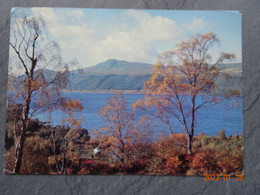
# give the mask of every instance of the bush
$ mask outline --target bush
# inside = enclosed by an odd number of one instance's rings
[[[123,168],[123,172],[127,173],[128,174],[144,174],[146,173],[145,169],[149,163],[150,159],[145,159],[145,158],[143,159],[141,158],[137,160],[131,162]]]
[[[194,151],[199,150],[200,149],[202,145],[200,140],[195,138],[194,139],[192,143],[193,152]]]
[[[235,151],[237,152],[230,153],[228,154],[224,152],[219,152],[216,154],[216,158],[219,159],[217,163],[218,163],[218,165],[221,169],[221,173],[225,174],[229,174],[233,173],[240,172],[243,170],[243,152],[240,150]]]
[[[215,155],[214,151],[210,150],[205,150],[207,151],[201,151],[195,154],[194,155],[190,160],[190,167],[195,170],[197,170],[199,174],[203,175],[204,174],[214,174],[212,173],[219,174],[220,172],[220,168],[218,165],[216,157],[215,159]]]
[[[83,167],[78,174],[109,174],[116,173],[118,172],[118,168],[116,167],[114,167],[107,163],[103,162],[97,162],[94,164],[92,164],[87,167]]]
[[[165,168],[166,159],[164,159],[158,156],[155,156],[150,159],[150,163],[149,164],[145,169],[148,175],[167,175],[169,171]]]
[[[200,134],[197,136],[197,137],[200,142],[202,138],[203,138],[204,134],[202,131],[198,133]]]
[[[178,157],[179,156],[173,156],[175,157],[170,157],[166,159],[166,166],[165,164],[166,169],[170,172],[168,173],[175,175],[181,172],[181,168],[180,166],[182,163]]]
[[[23,155],[22,160],[20,173],[25,174],[49,174],[50,172],[50,167],[48,163],[48,157],[50,154],[51,149],[50,148],[50,143],[46,140],[37,136],[35,137],[26,138],[24,145]]]
[[[4,172],[8,173],[12,173],[13,170],[15,165],[14,162],[15,150],[15,146],[13,146],[9,149],[11,150],[5,151],[5,163],[4,168],[5,166],[5,170]]]
[[[217,138],[222,139],[226,139],[226,137],[225,130],[223,129],[221,129],[218,134],[217,137]]]
[[[48,141],[41,138],[37,136],[38,137],[34,137],[26,138],[24,145],[23,152],[22,161],[20,171],[21,174],[49,174],[50,172],[50,167],[48,164],[48,157],[50,150]],[[15,151],[15,146],[13,146],[7,153],[6,151],[5,165],[5,169],[6,169],[10,172],[12,172],[14,167]]]
[[[39,130],[41,126],[38,119],[36,118],[37,119],[30,120],[29,123],[28,127],[28,131],[35,132],[39,131]]]
[[[187,170],[186,175],[190,176],[199,175],[199,171],[195,169],[191,168],[192,169]]]
[[[205,136],[202,137],[201,140],[202,147],[204,147],[211,142],[211,137],[205,135]]]

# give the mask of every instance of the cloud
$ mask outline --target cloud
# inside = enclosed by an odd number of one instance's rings
[[[128,11],[129,16],[134,18],[138,24],[138,33],[143,36],[143,38],[150,40],[148,41],[163,40],[171,40],[175,37],[176,37],[181,34],[180,30],[181,30],[176,23],[176,22],[168,18],[160,16],[151,17],[148,13],[140,11],[132,10]]]
[[[32,12],[35,16],[41,14],[48,24],[49,29],[49,33],[53,39],[57,41],[61,48],[63,58],[67,61],[72,60],[76,58],[83,67],[93,65],[111,58],[152,63],[156,62],[156,58],[160,52],[173,48],[176,43],[183,39],[187,32],[199,30],[206,27],[207,25],[203,18],[193,18],[190,24],[184,25],[179,25],[172,19],[160,16],[151,16],[148,12],[137,10],[126,10],[124,16],[128,22],[112,22],[108,25],[100,26],[90,25],[88,20],[84,20],[84,13],[82,9],[64,9],[42,8],[32,8]],[[109,30],[107,26],[110,26]],[[100,30],[102,27],[102,33]]]
[[[129,26],[123,30],[119,28],[114,30],[103,39],[96,42],[92,51],[95,57],[102,56],[104,60],[110,58],[124,59],[131,61],[141,61],[151,63],[155,62],[155,59],[159,52],[157,48],[156,49],[156,44],[166,42],[173,41],[176,36],[178,31],[178,27],[174,21],[160,16],[152,17],[147,13],[139,11],[130,10],[127,13],[131,20],[134,20],[135,26]]]
[[[190,24],[186,26],[188,30],[193,31],[197,31],[202,29],[210,25],[206,22],[205,23],[205,19],[203,18],[193,18]]]
[[[62,51],[62,56],[66,62],[68,61],[76,59],[83,65],[85,65],[88,58],[86,58],[87,54],[86,53],[89,49],[94,43],[93,40],[96,33],[95,29],[90,29],[87,25],[82,19],[84,15],[83,11],[80,9],[68,9],[64,8],[60,9],[46,8],[32,8],[33,15],[42,15],[46,22],[48,26],[48,32],[51,37],[58,43]]]
[[[80,9],[59,8],[54,9],[52,8],[51,8],[31,8],[32,14],[38,16],[36,15],[41,15],[47,22],[50,27],[54,27],[52,26],[58,24],[61,22],[76,22],[81,21],[84,15],[84,12]]]

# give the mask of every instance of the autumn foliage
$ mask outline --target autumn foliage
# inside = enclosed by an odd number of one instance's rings
[[[219,75],[222,62],[233,58],[234,54],[222,53],[216,62],[212,62],[212,58],[207,51],[219,41],[214,33],[208,33],[203,35],[197,34],[187,41],[180,42],[174,50],[165,52],[159,56],[158,62],[154,67],[150,79],[144,84],[144,98],[137,101],[131,107],[122,94],[117,93],[110,97],[104,106],[99,109],[99,114],[106,124],[101,129],[91,129],[91,137],[88,130],[81,127],[82,118],[81,114],[83,107],[80,100],[61,98],[58,86],[63,87],[67,86],[68,66],[63,66],[64,70],[57,71],[53,81],[49,81],[41,68],[36,71],[37,57],[31,59],[33,67],[26,68],[29,64],[24,64],[27,77],[22,90],[18,90],[7,108],[5,144],[5,173],[37,174],[135,174],[158,175],[200,175],[213,173],[220,174],[230,174],[243,173],[243,136],[241,135],[227,137],[223,128],[216,137],[206,135],[197,132],[195,123],[198,109],[215,104],[221,101],[214,79]],[[32,119],[33,114],[42,111],[51,111],[58,108],[63,113],[63,117],[59,124],[54,126],[52,121],[42,122],[37,119]],[[167,135],[154,136],[150,127],[155,117],[165,124],[169,131]],[[183,133],[176,133],[176,126],[170,122],[173,117],[183,126]],[[11,88],[19,87],[19,82],[11,76],[9,82]],[[225,95],[237,96],[241,94],[237,90],[225,91]],[[25,98],[23,104],[16,104],[15,99],[22,94]],[[32,94],[37,92],[39,99],[34,106],[32,103]],[[143,116],[135,116],[138,109],[145,111]],[[203,100],[199,105],[197,101],[198,95],[203,95]],[[11,45],[18,55],[17,42]],[[37,30],[35,36],[35,42],[39,36]],[[39,19],[33,22],[37,23],[43,21]]]
[[[80,115],[81,111],[82,111],[83,107],[80,100],[76,100],[71,98],[67,99],[63,99],[63,102],[62,100],[59,106],[58,106],[60,110],[62,110],[65,115],[64,119],[63,120],[73,128],[76,128],[74,129],[81,127],[81,123],[83,119]]]
[[[100,131],[96,135],[98,139],[98,147],[102,148],[103,154],[107,154],[108,158],[110,158],[119,160],[121,166],[125,166],[125,164],[129,163],[141,158],[140,153],[145,153],[149,152],[146,147],[144,151],[145,139],[149,139],[147,136],[149,132],[142,128],[145,124],[145,119],[143,118],[141,119],[137,128],[134,127],[133,118],[134,120],[134,113],[126,109],[127,102],[123,96],[119,94],[114,95],[114,96],[107,100],[107,105],[100,109],[100,114],[108,124]]]
[[[133,106],[134,108],[143,110],[148,114],[157,118],[167,125],[170,134],[174,132],[174,124],[172,124],[170,119],[175,118],[183,127],[183,131],[187,138],[186,148],[188,154],[192,154],[192,142],[196,127],[195,123],[198,110],[204,107],[216,104],[221,101],[215,81],[219,74],[221,69],[221,66],[225,60],[230,60],[236,57],[232,54],[226,53],[221,53],[219,57],[215,62],[209,52],[211,48],[215,46],[219,41],[217,37],[213,32],[203,34],[196,34],[186,41],[181,41],[173,50],[167,51],[159,55],[158,62],[154,65],[152,74],[149,80],[144,85],[144,98],[137,101]],[[203,99],[199,104],[197,101],[199,95],[203,95]],[[226,91],[227,94],[232,92]]]
[[[36,120],[30,124],[30,129],[27,133],[24,148],[24,154],[22,160],[21,173],[26,174],[136,174],[159,175],[200,175],[212,173],[223,174],[241,173],[243,169],[243,136],[234,136],[226,137],[224,130],[220,130],[219,136],[213,137],[200,133],[194,137],[193,146],[193,155],[188,155],[185,147],[186,141],[186,135],[182,133],[176,133],[169,135],[162,135],[154,140],[144,119],[138,125],[130,125],[131,129],[127,129],[127,133],[123,131],[122,141],[124,145],[124,151],[121,147],[120,137],[113,137],[114,131],[105,129],[96,132],[96,135],[90,138],[85,136],[86,130],[73,130],[66,127],[58,126],[53,128],[54,136],[51,127]],[[7,135],[6,139],[10,142],[5,155],[5,172],[12,172],[14,165],[14,151],[15,147],[10,140],[14,140],[14,135],[11,130]],[[93,149],[98,147],[102,152],[94,157],[93,153]],[[9,128],[13,127],[13,120],[9,120],[7,124]],[[87,156],[83,157],[81,151],[87,151]],[[122,109],[121,111],[128,113],[129,111]],[[87,161],[85,159],[92,159]]]

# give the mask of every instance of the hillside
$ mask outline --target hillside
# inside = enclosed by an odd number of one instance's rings
[[[111,59],[93,66],[85,68],[81,70],[75,70],[71,71],[69,80],[70,84],[69,89],[72,90],[82,91],[87,90],[140,90],[143,88],[144,81],[145,83],[150,77],[152,69],[152,65],[143,63],[133,62],[129,62],[121,60],[117,60]],[[227,89],[236,89],[242,92],[242,68],[241,64],[225,64],[219,76],[216,80],[217,87],[219,88],[219,91],[224,91]],[[229,74],[232,78],[228,82],[225,78],[224,74]],[[46,75],[54,75],[52,71],[48,70],[44,70]],[[25,75],[21,75],[19,79],[23,79]]]
[[[71,86],[70,86],[72,90],[139,90],[143,88],[143,83],[149,79],[151,75],[127,75],[106,74],[102,75],[88,75],[82,76],[79,80],[79,78],[75,79],[71,79]]]
[[[151,74],[152,69],[152,65],[150,64],[141,63],[110,59],[104,62],[98,64],[94,66],[85,68],[83,70],[83,74],[80,75],[76,70],[71,73],[70,80],[71,86],[69,87],[73,90],[77,90],[81,91],[86,90],[139,90],[143,88],[143,84],[148,80]],[[241,91],[242,81],[242,69],[241,64],[226,64],[221,72],[220,77],[215,81],[220,91],[224,91],[225,89],[232,88],[237,89]],[[226,73],[232,76],[232,79],[227,82],[224,75]]]
[[[98,64],[94,66],[88,67],[81,70],[82,74],[79,74],[80,71],[76,70],[72,71],[70,77],[70,88],[73,90],[133,90],[139,90],[143,88],[144,82],[148,80],[150,76],[152,69],[152,65],[150,64],[134,62],[129,62],[121,60],[110,59],[106,61]]]
[[[227,89],[236,89],[242,92],[242,68],[241,64],[227,64],[221,71],[219,76],[216,80],[216,84],[220,91],[224,91]],[[224,74],[227,74],[231,76],[231,79],[227,81],[225,78]]]
[[[110,74],[114,74],[118,75],[118,74],[122,75],[126,74],[133,75],[145,75],[150,73],[152,69],[152,65],[150,64],[134,62],[129,62],[122,60],[121,60],[110,59],[106,61],[98,64],[94,66],[88,67],[83,69],[83,72],[88,75],[89,74],[96,75],[103,74],[101,75]]]

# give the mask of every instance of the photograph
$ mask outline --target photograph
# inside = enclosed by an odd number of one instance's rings
[[[244,170],[243,104],[242,83],[242,14],[238,11],[120,9],[72,8],[30,7],[32,8],[16,7],[11,10],[6,111],[5,154],[4,174],[97,175],[130,175],[214,176],[242,177]]]

